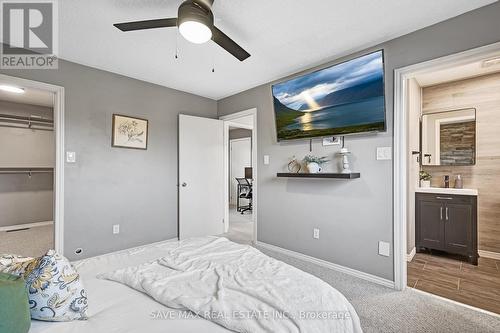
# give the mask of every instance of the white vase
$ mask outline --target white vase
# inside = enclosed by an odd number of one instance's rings
[[[432,185],[431,184],[430,180],[420,180],[420,186],[423,188],[428,188]]]
[[[321,168],[319,164],[315,162],[310,162],[312,163],[308,163],[307,166],[309,173],[311,173],[313,174],[321,172],[322,169]]]

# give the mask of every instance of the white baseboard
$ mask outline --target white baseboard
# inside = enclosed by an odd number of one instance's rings
[[[500,260],[500,253],[496,252],[492,252],[488,251],[478,250],[478,253],[480,257],[489,258],[497,260]]]
[[[40,222],[23,224],[8,226],[0,227],[0,232],[17,230],[21,229],[32,228],[40,227],[49,225],[53,225],[55,223],[52,221],[42,221],[44,222]]]
[[[367,273],[363,272],[350,268],[336,264],[300,253],[269,244],[258,241],[255,244],[262,247],[267,249],[285,254],[295,258],[316,264],[320,266],[344,273],[361,279],[381,285],[391,288],[395,288],[394,282],[387,279],[383,278]]]
[[[416,249],[414,246],[410,253],[406,255],[406,260],[407,262],[411,262],[413,259],[416,253]]]

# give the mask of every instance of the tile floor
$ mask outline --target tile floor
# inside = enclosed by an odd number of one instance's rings
[[[463,258],[448,255],[434,251],[432,255],[428,253],[417,253],[411,262],[407,263],[408,273],[408,286],[463,303],[486,310],[500,314],[500,261],[487,258],[480,258],[477,266],[472,265]]]

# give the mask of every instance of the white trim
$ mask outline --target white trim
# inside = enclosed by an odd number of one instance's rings
[[[500,42],[450,55],[397,69],[394,72],[394,162],[393,183],[394,189],[393,201],[394,219],[393,223],[394,235],[394,280],[395,288],[399,290],[405,289],[407,281],[406,262],[406,246],[407,241],[406,218],[407,211],[406,204],[406,195],[407,167],[406,163],[407,155],[407,135],[406,131],[407,103],[407,80],[419,74],[435,71],[438,69],[444,69],[462,65],[468,63],[478,61],[492,56],[500,52]]]
[[[253,130],[254,126],[252,125],[248,125],[240,123],[233,121],[227,120],[228,124],[232,127],[244,129]]]
[[[413,259],[416,253],[416,249],[417,248],[413,247],[410,253],[406,255],[406,260],[407,262],[411,262]]]
[[[409,289],[418,293],[428,296],[457,305],[461,306],[465,308],[469,309],[489,315],[495,317],[500,318],[500,314],[495,313],[463,303],[447,298],[437,295],[421,290],[414,288],[409,287]]]
[[[48,91],[54,93],[54,127],[56,150],[56,158],[54,172],[54,236],[55,250],[62,255],[64,254],[64,166],[64,152],[65,148],[64,141],[65,134],[64,129],[65,122],[64,117],[65,112],[64,107],[64,87],[54,85],[36,81],[0,74],[0,81],[5,82],[23,87]]]
[[[52,221],[44,221],[40,222],[30,223],[15,225],[0,227],[0,232],[10,231],[17,230],[28,229],[45,226],[52,225],[55,223]]]
[[[257,121],[257,109],[255,108],[250,109],[234,113],[224,116],[220,116],[219,119],[224,121],[224,202],[224,224],[225,232],[228,232],[229,226],[229,127],[232,126],[242,128],[252,129],[252,163],[253,183],[252,194],[253,198],[252,203],[253,207],[252,212],[252,218],[254,223],[253,242],[257,243],[257,218],[258,196],[258,151],[257,136],[258,132]],[[241,124],[234,122],[234,120],[249,115],[253,116],[253,124],[252,128],[248,128]]]
[[[300,253],[282,248],[277,246],[265,243],[258,241],[256,241],[255,245],[268,249],[272,251],[279,252],[298,259],[305,261],[330,269],[350,275],[358,278],[390,288],[394,288],[394,282],[387,279],[363,272],[350,268],[336,264]]]
[[[480,257],[493,259],[498,260],[500,260],[500,253],[496,252],[485,251],[483,250],[478,250],[478,253]]]

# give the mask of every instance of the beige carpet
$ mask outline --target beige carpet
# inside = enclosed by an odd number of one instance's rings
[[[320,278],[342,292],[353,305],[359,315],[364,333],[496,333],[500,332],[500,316],[493,316],[483,313],[427,295],[409,288],[402,292],[397,291],[326,268],[273,251],[257,247],[263,252]]]
[[[237,243],[244,244],[251,244],[253,240],[253,232],[254,224],[252,220],[252,214],[247,211],[243,214],[237,212],[235,206],[230,207],[229,218],[229,229],[228,233],[221,235]]]
[[[0,254],[13,254],[34,257],[38,257],[43,255],[50,249],[54,248],[54,229],[53,225],[48,225],[46,226],[36,227],[25,230],[6,232],[0,232]]]

